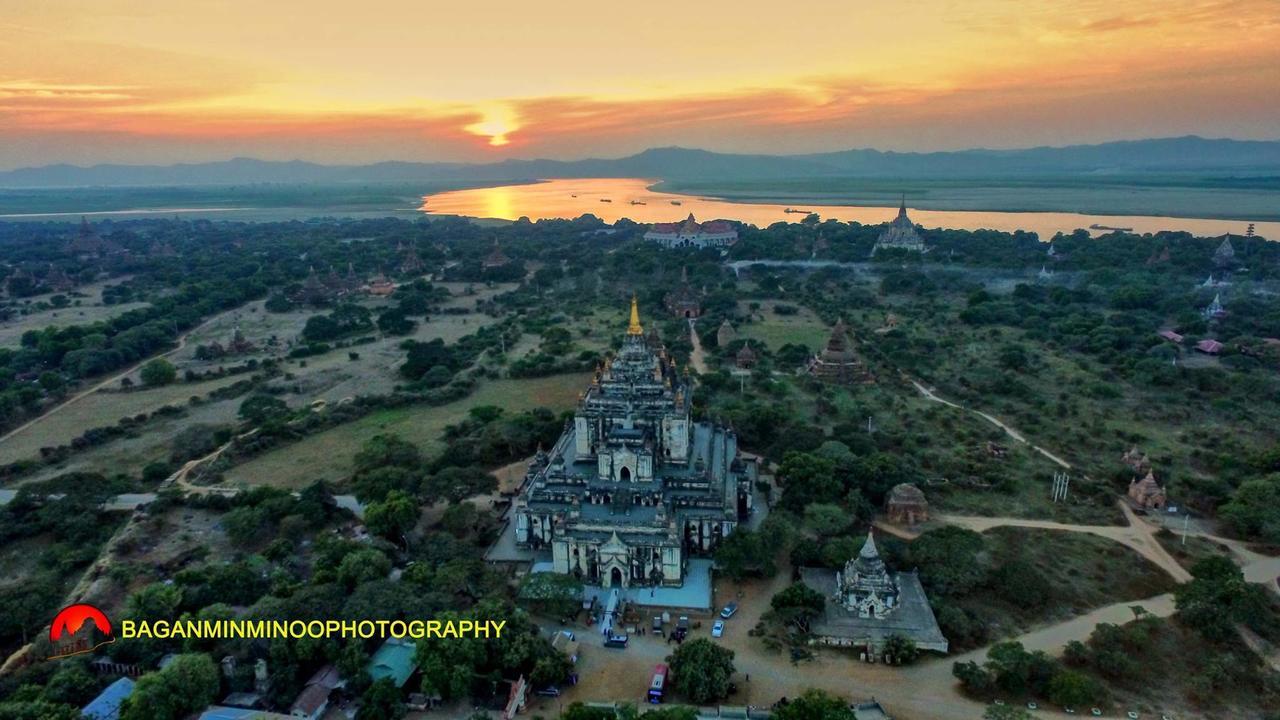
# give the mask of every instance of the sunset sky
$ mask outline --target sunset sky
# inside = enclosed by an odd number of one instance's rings
[[[1172,135],[1280,139],[1280,0],[967,0],[790,0],[786,2],[699,0],[630,2],[369,0],[365,2],[228,0],[0,0],[0,169],[63,162],[167,163],[214,160],[242,156],[349,164],[386,160],[498,160],[511,157],[616,157],[654,146],[677,145],[738,152],[791,153],[866,147],[907,150],[1053,145]]]

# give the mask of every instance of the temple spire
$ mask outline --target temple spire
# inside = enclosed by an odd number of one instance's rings
[[[630,310],[630,321],[627,331],[627,335],[638,336],[643,334],[643,328],[640,322],[636,295],[633,293]]]
[[[859,553],[861,557],[869,559],[878,559],[879,555],[878,550],[875,544],[873,534],[873,530],[869,528],[866,542]]]

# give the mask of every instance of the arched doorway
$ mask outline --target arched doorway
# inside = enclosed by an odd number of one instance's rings
[[[620,568],[616,567],[612,567],[610,574],[610,587],[623,587],[624,584],[623,579],[623,574]]]
[[[622,467],[620,473],[620,480],[623,482],[629,482],[631,478],[631,473],[628,467]]]

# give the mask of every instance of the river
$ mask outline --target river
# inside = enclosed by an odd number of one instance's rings
[[[483,218],[520,219],[574,218],[590,212],[610,224],[624,217],[642,223],[669,222],[683,219],[691,213],[701,220],[731,219],[763,227],[779,221],[799,222],[804,213],[786,213],[786,205],[734,202],[721,199],[652,191],[647,187],[656,181],[633,178],[559,179],[526,184],[451,191],[425,196],[422,208],[423,212]],[[943,211],[910,209],[910,217],[918,224],[928,228],[1015,230],[1035,231],[1042,240],[1096,224],[1112,228],[1129,228],[1138,233],[1152,233],[1164,230],[1187,231],[1199,236],[1244,235],[1249,223],[1238,220],[1145,216],[1092,215],[1064,212]],[[822,218],[876,224],[891,221],[897,212],[897,207],[879,207],[803,204],[794,209],[817,212]],[[1280,238],[1280,222],[1258,222],[1254,231],[1263,237]],[[1095,234],[1107,230],[1090,230]]]

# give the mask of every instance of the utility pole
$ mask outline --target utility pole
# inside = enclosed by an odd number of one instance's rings
[[[1069,487],[1069,474],[1065,473],[1055,473],[1053,477],[1051,496],[1053,502],[1065,501],[1068,495]]]
[[[1189,526],[1189,511],[1184,511],[1184,525],[1182,535],[1181,543],[1184,547],[1186,544],[1187,537]]]

